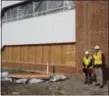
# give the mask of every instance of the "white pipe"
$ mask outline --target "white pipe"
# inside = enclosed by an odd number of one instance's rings
[[[49,62],[47,62],[46,72],[48,75],[49,71]]]

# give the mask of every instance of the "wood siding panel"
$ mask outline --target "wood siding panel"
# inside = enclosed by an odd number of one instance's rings
[[[1,52],[1,58],[2,62],[4,60],[6,60],[6,49],[5,47],[4,51]]]
[[[50,48],[50,64],[54,64],[55,63],[54,60],[54,45],[51,45]]]
[[[30,62],[34,63],[35,61],[35,50],[34,46],[29,46],[29,51],[28,49],[29,55],[28,53],[29,57],[29,62]]]
[[[49,55],[50,55],[49,51],[50,53],[49,48],[49,46],[43,46],[43,63],[49,62],[50,60]]]
[[[16,51],[15,49],[16,53],[16,61],[20,62],[20,47],[16,47]]]
[[[20,61],[23,62],[24,62],[24,47],[23,46],[19,47],[21,48],[20,53],[21,53],[20,56]]]
[[[5,51],[4,49],[5,53],[4,51],[5,56],[6,57],[4,57],[7,62],[8,60],[8,47],[5,47]]]
[[[11,51],[10,55],[12,59],[10,60],[12,61],[16,61],[16,48],[14,47],[10,47],[12,51]]]
[[[60,45],[56,45],[54,48],[54,60],[55,64],[59,64],[60,66],[61,62],[61,46]]]
[[[75,63],[75,51],[73,45],[67,45],[66,48],[66,59],[65,57],[66,61],[66,65],[71,65]]]
[[[37,47],[33,46],[33,61],[35,64],[36,60],[36,48]]]
[[[18,46],[6,47],[3,54],[2,55],[4,59],[4,60],[11,61],[25,62],[30,63],[34,63],[38,64],[39,63],[43,63],[50,62],[50,64],[54,65],[58,65],[65,66],[63,65],[70,66],[73,64],[75,64],[76,56],[76,49],[74,44],[59,44],[61,45],[57,44],[59,45],[36,45],[32,46],[34,45],[30,46]]]
[[[28,46],[25,46],[23,49],[23,62],[28,62],[29,61],[28,58],[29,54],[27,53],[29,53]]]
[[[8,60],[11,61],[12,61],[12,55],[13,54],[12,50],[13,52],[12,47],[8,47],[8,58],[9,56]]]
[[[42,63],[42,46],[37,46],[36,49],[37,50],[36,57],[36,63]]]
[[[66,45],[61,45],[62,47],[62,64],[65,64],[66,66],[66,60],[65,62],[66,54],[65,56],[66,50]]]

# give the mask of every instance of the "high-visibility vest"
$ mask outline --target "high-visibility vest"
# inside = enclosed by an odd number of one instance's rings
[[[88,58],[84,57],[83,60],[84,63],[87,67],[89,65],[91,61],[91,57],[89,56]],[[92,68],[92,66],[89,67]]]
[[[102,52],[100,51],[98,51],[97,55],[95,52],[93,58],[94,56],[94,65],[102,65]]]

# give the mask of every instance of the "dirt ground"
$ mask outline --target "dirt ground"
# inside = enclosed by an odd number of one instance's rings
[[[16,95],[14,94],[27,95],[108,95],[108,84],[107,84],[101,89],[98,87],[94,86],[94,84],[89,85],[85,84],[84,85],[84,81],[83,74],[72,74],[67,80],[54,82],[49,82],[45,81],[40,83],[34,84],[17,84],[7,81],[2,81],[1,84],[1,94],[4,95],[14,95],[12,94]]]

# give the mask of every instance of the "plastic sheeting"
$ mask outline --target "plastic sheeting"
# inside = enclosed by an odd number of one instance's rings
[[[24,83],[25,84],[27,80],[28,79],[19,79],[14,81],[16,82],[14,83]]]
[[[55,82],[58,81],[67,79],[67,76],[63,75],[56,75],[52,76],[52,77],[49,81]]]
[[[28,84],[31,84],[43,82],[45,80],[37,79],[32,79],[30,80],[29,80]]]
[[[23,78],[19,79],[14,78],[14,83],[18,83],[29,84],[40,83],[44,81],[45,80],[39,79],[21,79]],[[65,75],[55,75],[51,76],[51,78],[47,81],[54,82],[61,81],[62,80],[66,80],[68,77]],[[2,81],[9,81],[13,82],[12,78],[8,76],[8,72],[2,72]]]
[[[11,80],[13,79],[8,77],[8,72],[2,72],[1,75],[1,81],[13,81]]]

